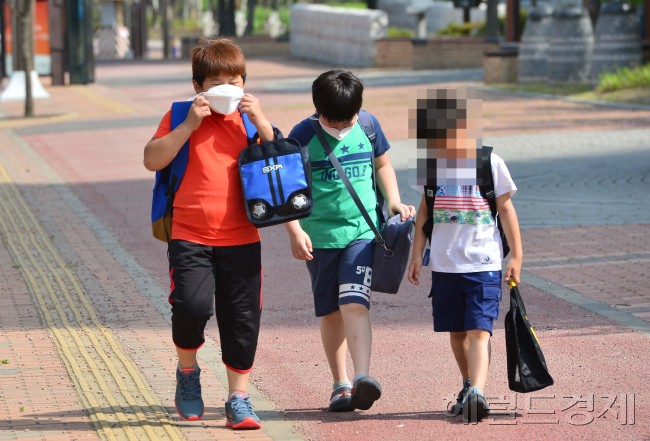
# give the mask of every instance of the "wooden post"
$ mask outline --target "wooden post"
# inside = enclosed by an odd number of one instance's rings
[[[650,62],[650,0],[645,0],[644,4],[643,25],[643,55],[644,59],[643,62],[646,63]]]
[[[520,21],[519,0],[506,0],[506,41],[511,42],[516,42],[520,41]]]
[[[67,56],[65,52],[65,38],[64,29],[65,17],[63,0],[52,0],[48,2],[48,12],[50,35],[50,40],[52,79],[52,85],[65,85],[65,57]]]

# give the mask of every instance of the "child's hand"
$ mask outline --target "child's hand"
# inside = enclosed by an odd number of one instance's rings
[[[396,214],[401,214],[401,220],[406,221],[410,217],[416,217],[416,208],[412,205],[406,205],[400,202],[400,203],[390,207],[390,210],[394,216]]]
[[[241,100],[239,106],[240,112],[247,114],[251,122],[257,128],[260,139],[264,142],[274,140],[274,131],[272,126],[262,111],[260,102],[256,97],[246,92]]]
[[[211,114],[211,110],[209,106],[209,103],[205,97],[200,95],[195,97],[192,104],[187,116],[185,120],[185,124],[193,131],[199,128],[203,119]]]
[[[311,253],[313,250],[311,240],[307,233],[300,229],[290,234],[291,249],[293,255],[296,259],[303,260],[312,260],[313,258]]]
[[[422,257],[414,255],[411,260],[407,274],[409,282],[418,287],[419,283],[419,276],[422,265]]]
[[[511,257],[509,261],[505,272],[504,279],[508,283],[512,278],[519,286],[520,282],[520,276],[522,265],[522,259],[513,257]]]
[[[261,105],[258,98],[251,94],[245,93],[240,102],[239,106],[240,112],[248,114],[248,116],[252,123],[257,127],[260,125],[258,124],[267,122],[267,118],[262,111]]]

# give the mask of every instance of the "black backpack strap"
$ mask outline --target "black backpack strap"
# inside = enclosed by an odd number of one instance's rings
[[[435,200],[436,188],[434,187],[424,185],[424,195],[426,204],[427,214],[427,218],[425,222],[422,227],[422,231],[423,230],[427,239],[430,240],[432,234],[433,224],[433,211]]]
[[[479,187],[482,197],[488,200],[492,216],[496,221],[497,215],[496,198],[494,188],[494,183],[491,164],[491,156],[493,148],[489,146],[482,146],[480,162],[481,180],[479,183]]]
[[[480,193],[483,198],[487,199],[493,219],[494,219],[498,229],[502,243],[503,255],[504,259],[509,253],[510,249],[500,220],[498,217],[498,212],[496,204],[496,197],[491,162],[491,155],[494,148],[487,146],[482,146],[481,153],[481,180],[479,185]]]

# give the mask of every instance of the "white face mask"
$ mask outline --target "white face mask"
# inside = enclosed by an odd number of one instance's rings
[[[226,115],[233,113],[237,108],[241,99],[244,95],[244,91],[239,87],[227,84],[220,85],[211,88],[206,92],[200,93],[208,100],[210,108],[215,112]]]
[[[352,126],[344,128],[341,130],[334,128],[325,126],[319,118],[319,123],[324,131],[326,133],[340,141],[346,137],[354,128],[354,123]]]

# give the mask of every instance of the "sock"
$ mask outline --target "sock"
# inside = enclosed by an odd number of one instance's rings
[[[357,374],[356,374],[353,380],[353,384],[354,384],[360,379],[367,376],[367,374],[365,373],[359,373]]]
[[[472,387],[470,391],[470,393],[475,393],[484,397],[484,391],[481,389],[477,387]]]
[[[471,380],[469,379],[463,379],[463,388],[465,388],[469,389],[471,386]]]
[[[197,369],[199,368],[198,364],[196,363],[192,366],[188,368],[185,368],[181,366],[180,361],[177,365],[177,370],[188,369],[190,368]]]
[[[229,393],[228,397],[228,401],[230,401],[233,397],[235,395],[240,395],[244,397],[248,397],[248,394],[242,391],[237,391],[237,390],[230,393]]]
[[[342,387],[347,387],[351,388],[352,386],[352,384],[347,380],[343,381],[340,381],[333,384],[332,389],[334,391],[339,388]]]

